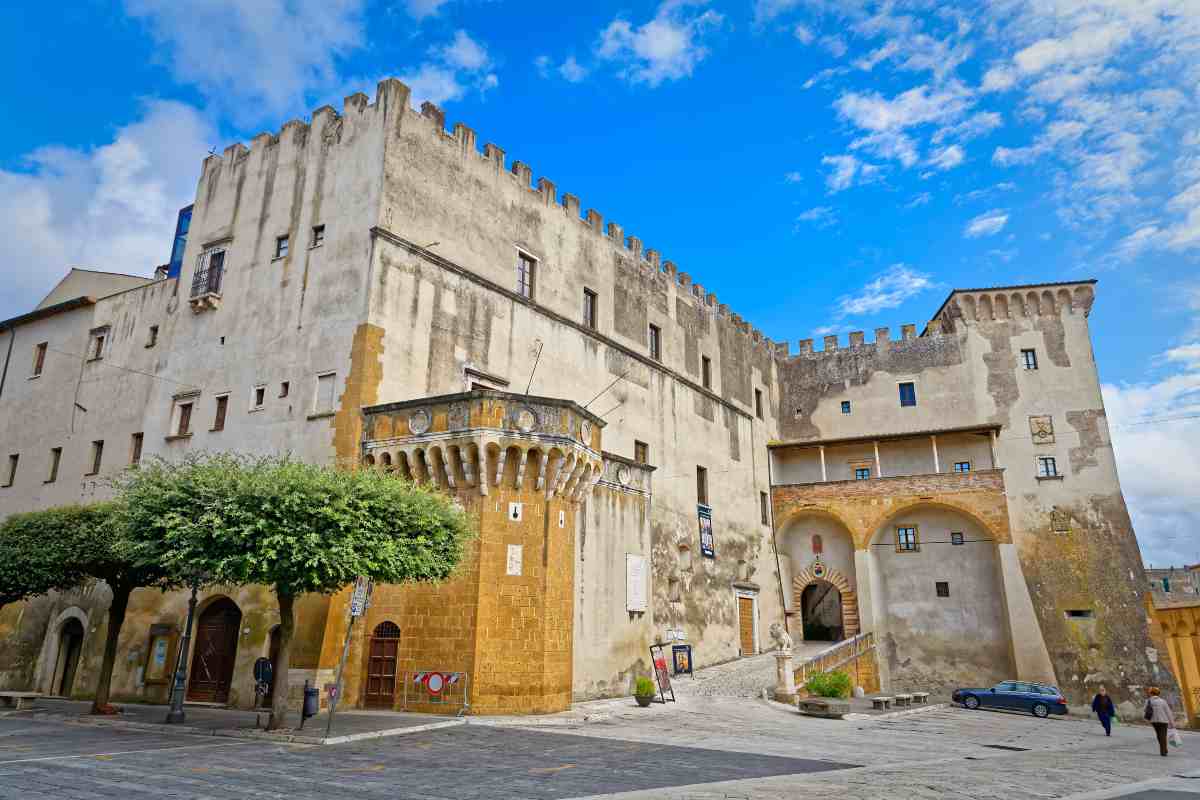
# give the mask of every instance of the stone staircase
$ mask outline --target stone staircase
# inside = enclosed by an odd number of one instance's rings
[[[848,673],[854,685],[867,693],[879,692],[880,684],[876,649],[873,632],[859,634],[822,649],[803,660],[795,662],[794,670],[796,686],[803,696],[803,687],[809,678],[817,674],[840,670]]]

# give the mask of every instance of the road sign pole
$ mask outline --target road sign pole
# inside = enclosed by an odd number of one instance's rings
[[[350,646],[353,626],[357,618],[365,613],[368,606],[373,588],[373,580],[360,576],[356,581],[352,594],[349,611],[350,615],[342,651],[335,680],[333,695],[330,699],[330,708],[325,737],[330,738],[333,720],[337,705],[340,699],[343,674]]]

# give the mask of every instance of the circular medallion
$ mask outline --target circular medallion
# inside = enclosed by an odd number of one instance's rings
[[[622,464],[617,467],[616,476],[618,482],[623,485],[628,485],[631,478],[631,471],[627,465]]]
[[[428,411],[421,409],[410,414],[408,420],[408,424],[410,432],[415,435],[421,435],[428,431],[430,426],[430,417]]]
[[[529,432],[537,428],[538,420],[536,415],[530,408],[522,408],[516,418],[516,424],[519,430],[523,432]]]
[[[588,420],[584,420],[580,423],[579,432],[580,438],[585,445],[590,445],[591,431],[591,425]]]

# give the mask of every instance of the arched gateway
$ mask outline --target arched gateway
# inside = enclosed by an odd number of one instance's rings
[[[830,636],[831,640],[854,637],[860,630],[857,596],[846,577],[840,572],[825,565],[812,564],[793,579],[793,607],[801,611],[805,631],[813,629],[808,618],[804,617],[806,611],[815,611],[828,604],[840,599],[841,617],[840,629],[826,622],[816,624],[820,627],[831,629]],[[835,598],[828,593],[836,590],[839,597]]]

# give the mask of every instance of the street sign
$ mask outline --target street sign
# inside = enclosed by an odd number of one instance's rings
[[[372,587],[372,581],[368,578],[360,576],[356,581],[350,604],[350,615],[353,617],[359,617],[363,615],[369,603],[369,598]]]

